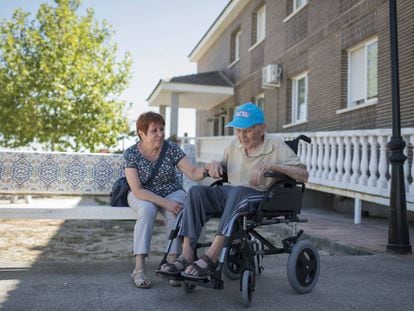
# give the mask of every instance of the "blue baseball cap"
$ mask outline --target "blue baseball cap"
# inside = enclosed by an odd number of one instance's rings
[[[232,127],[244,129],[251,127],[257,124],[264,124],[264,115],[262,110],[256,105],[254,103],[248,102],[237,108],[235,112],[233,120],[226,125],[226,127]]]

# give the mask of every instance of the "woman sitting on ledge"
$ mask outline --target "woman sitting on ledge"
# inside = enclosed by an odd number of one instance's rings
[[[179,176],[176,170],[177,168],[192,180],[197,181],[203,179],[204,167],[195,167],[177,144],[164,139],[165,121],[160,114],[153,112],[147,112],[140,115],[136,123],[136,130],[140,141],[128,148],[123,154],[126,161],[125,174],[131,191],[128,195],[128,205],[137,211],[137,219],[134,229],[134,242],[135,268],[131,276],[136,287],[143,288],[151,288],[151,282],[145,275],[145,258],[149,252],[153,228],[158,210],[166,218],[168,230],[173,227],[177,214],[181,211],[185,195]],[[172,246],[171,260],[175,260],[181,249],[180,242],[176,240]],[[171,282],[174,287],[180,283]]]

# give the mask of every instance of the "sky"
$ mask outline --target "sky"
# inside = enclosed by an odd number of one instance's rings
[[[187,57],[226,5],[229,0],[83,0],[78,14],[84,15],[85,8],[94,8],[96,21],[106,20],[111,24],[115,33],[111,41],[118,45],[118,54],[121,58],[128,50],[133,58],[132,79],[129,87],[120,97],[128,103],[133,103],[130,113],[131,122],[134,122],[139,114],[149,110],[158,111],[158,107],[149,107],[146,100],[160,79],[165,79],[175,76],[191,74],[196,72],[196,64],[190,62]],[[14,10],[20,7],[25,11],[31,13],[30,19],[33,19],[41,3],[53,3],[53,0],[0,0],[0,18],[11,18]],[[179,122],[178,135],[182,136],[186,131],[190,137],[195,136],[195,113],[194,109],[180,109],[179,118],[185,122]],[[167,109],[167,118],[166,135],[169,136],[169,109]]]

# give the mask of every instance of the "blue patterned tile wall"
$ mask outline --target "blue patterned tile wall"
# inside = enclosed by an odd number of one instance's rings
[[[6,151],[8,152],[0,152],[0,193],[32,193],[99,194],[108,194],[111,190],[113,183],[123,172],[123,156],[118,154],[59,153],[25,152]]]

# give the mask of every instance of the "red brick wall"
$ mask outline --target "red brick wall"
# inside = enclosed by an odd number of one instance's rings
[[[265,110],[268,129],[271,132],[387,128],[391,127],[391,95],[388,11],[388,0],[312,0],[299,12],[287,21],[283,22],[291,10],[287,0],[274,1],[266,0],[266,39],[250,51],[252,30],[252,13],[262,1],[253,0],[249,3],[237,18],[220,37],[198,63],[199,72],[221,70],[235,83],[235,97],[222,105],[228,108],[250,100],[261,93],[265,93]],[[339,114],[335,111],[347,107],[347,49],[374,36],[378,37],[378,104],[360,109]],[[412,0],[398,0],[401,120],[402,127],[414,127],[414,7]],[[287,128],[282,126],[290,123],[291,115],[291,77],[304,71],[308,71],[308,123]],[[271,63],[281,64],[283,69],[281,87],[265,91],[261,87],[261,68]],[[238,27],[242,28],[240,61],[229,68],[231,33]],[[197,135],[203,135],[202,128]]]

